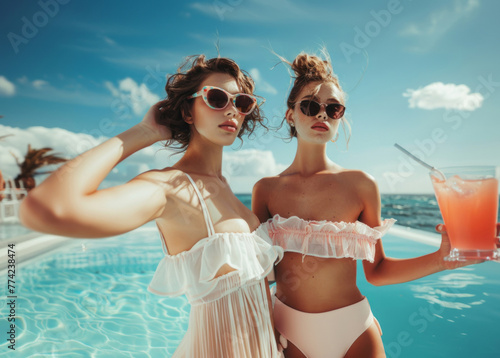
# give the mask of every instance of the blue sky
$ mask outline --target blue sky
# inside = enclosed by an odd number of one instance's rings
[[[373,175],[384,193],[415,193],[432,191],[426,170],[405,159],[393,146],[396,141],[437,167],[470,164],[500,165],[500,80],[498,43],[500,3],[486,0],[400,1],[338,1],[334,2],[285,0],[269,1],[262,0],[178,1],[110,1],[43,0],[28,2],[2,2],[0,14],[2,34],[0,42],[0,116],[0,135],[15,134],[0,142],[0,170],[13,177],[18,173],[11,152],[21,158],[30,142],[34,147],[49,146],[66,155],[73,156],[137,123],[152,102],[164,96],[165,74],[173,73],[186,56],[203,53],[210,57],[217,56],[215,42],[219,43],[221,55],[235,60],[257,80],[257,93],[267,99],[264,110],[271,125],[280,125],[291,81],[286,66],[280,65],[271,50],[291,60],[301,51],[316,52],[326,45],[343,88],[348,93],[347,116],[352,124],[352,137],[347,150],[343,138],[328,147],[329,157],[344,167],[361,169]],[[282,131],[259,134],[226,150],[224,171],[235,192],[250,192],[254,182],[264,176],[276,174],[293,160],[296,144],[279,139],[286,134]],[[135,155],[109,175],[109,184],[129,179],[141,171],[170,165],[176,160],[158,145]]]

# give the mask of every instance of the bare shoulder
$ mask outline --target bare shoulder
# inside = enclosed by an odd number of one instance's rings
[[[187,178],[182,171],[175,168],[169,168],[150,170],[140,174],[133,179],[133,181],[146,181],[160,186],[166,191],[172,190],[180,185],[185,182]]]
[[[278,186],[279,178],[277,175],[272,177],[266,177],[259,180],[254,186],[252,192],[252,202],[255,203],[265,204],[269,201],[270,195],[276,188]]]
[[[261,179],[254,185],[253,190],[254,195],[257,194],[261,194],[268,193],[274,189],[278,184],[279,180],[279,176],[274,176],[272,177],[266,177]]]
[[[352,181],[359,185],[370,185],[376,183],[375,178],[371,175],[361,170],[349,169],[343,169],[339,174],[343,175],[351,181]]]
[[[364,194],[373,193],[373,192],[378,193],[378,187],[375,178],[371,175],[361,170],[356,170],[346,169],[341,172],[345,179],[349,181],[355,188],[357,190]]]
[[[179,205],[192,197],[193,191],[192,187],[187,177],[183,171],[172,167],[167,167],[167,168],[155,170],[150,170],[140,174],[131,181],[146,183],[143,185],[153,185],[164,195],[160,195],[165,199],[163,213],[160,218],[164,225],[177,225],[176,218],[179,218],[175,213],[179,213]]]
[[[140,174],[136,177],[133,179],[152,180],[163,180],[161,181],[174,179],[180,177],[184,173],[180,170],[175,168],[169,167],[162,169],[156,169],[147,171]]]
[[[257,217],[259,218],[260,222],[264,222],[271,217],[268,205],[270,199],[270,195],[276,186],[278,181],[278,177],[265,177],[260,180],[254,185],[252,193],[252,210]]]

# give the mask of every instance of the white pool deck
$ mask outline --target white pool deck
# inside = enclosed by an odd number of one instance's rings
[[[71,239],[66,237],[36,233],[36,232],[8,239],[3,242],[0,247],[1,250],[0,255],[0,272],[7,268],[9,260],[9,249],[8,245],[13,244],[15,245],[13,249],[10,253],[14,252],[16,266],[29,260],[60,247],[65,244],[71,243]]]

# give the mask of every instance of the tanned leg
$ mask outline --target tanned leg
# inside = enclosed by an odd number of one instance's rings
[[[375,322],[364,332],[363,332],[351,346],[344,358],[384,358],[386,357],[379,329],[376,323]]]
[[[307,358],[298,348],[289,341],[287,343],[287,347],[283,352],[285,356],[285,358]]]

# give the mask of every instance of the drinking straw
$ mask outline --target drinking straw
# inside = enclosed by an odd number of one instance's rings
[[[399,145],[399,144],[395,143],[394,146],[405,154],[411,158],[431,171],[439,179],[445,181],[446,179],[445,175],[438,169],[428,164],[417,157]]]

